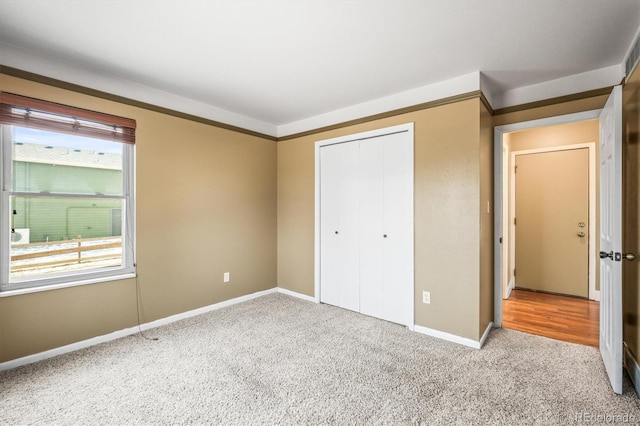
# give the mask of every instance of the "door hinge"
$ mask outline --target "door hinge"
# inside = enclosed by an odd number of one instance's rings
[[[515,225],[516,225],[516,221],[517,223],[516,218],[514,218],[513,223]]]
[[[514,267],[513,275],[515,278],[516,274],[516,270]]]
[[[515,165],[514,168],[514,173],[518,173],[517,172],[518,165]]]

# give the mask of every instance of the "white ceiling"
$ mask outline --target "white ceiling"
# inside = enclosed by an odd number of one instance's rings
[[[623,62],[640,24],[640,0],[520,0],[392,1],[139,1],[0,0],[0,64],[14,67],[270,134],[280,136],[410,104],[480,88],[486,93],[494,108],[618,84],[623,75]]]

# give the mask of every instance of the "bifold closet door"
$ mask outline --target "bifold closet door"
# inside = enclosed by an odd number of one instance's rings
[[[359,283],[359,176],[358,172],[359,148],[357,142],[323,146],[320,150],[320,198],[321,202],[320,235],[321,244],[320,251],[320,270],[322,286],[320,296],[321,302],[352,310],[359,311],[360,302]]]
[[[412,322],[410,306],[413,293],[413,140],[404,133],[399,133],[361,141],[360,146],[360,307],[361,313],[401,324],[408,324]]]

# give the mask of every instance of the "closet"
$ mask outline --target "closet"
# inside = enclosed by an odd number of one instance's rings
[[[390,321],[413,326],[413,252],[413,123],[405,125],[318,142],[316,147],[317,171],[317,206],[319,219],[316,224],[319,238],[319,301]]]

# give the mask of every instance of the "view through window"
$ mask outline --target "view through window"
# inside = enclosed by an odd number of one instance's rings
[[[123,144],[85,137],[12,126],[12,148],[11,245],[10,278],[36,276],[101,267],[122,265]]]
[[[0,202],[0,249],[1,291],[62,284],[69,285],[94,282],[135,272],[133,235],[134,217],[133,194],[135,121],[128,119],[0,92],[0,160],[2,187]]]

